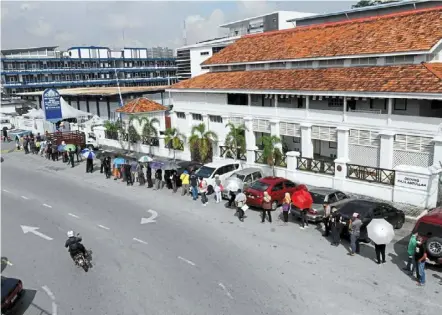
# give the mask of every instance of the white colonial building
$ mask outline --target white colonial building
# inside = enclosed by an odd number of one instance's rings
[[[264,133],[281,137],[285,158],[277,168],[277,174],[308,185],[336,188],[345,191],[367,195],[390,201],[407,203],[423,207],[434,207],[438,201],[442,158],[442,6],[435,6],[427,8],[331,23],[303,26],[281,31],[244,36],[204,62],[203,66],[209,68],[209,72],[174,85],[170,90],[173,101],[172,125],[188,136],[193,125],[204,122],[208,128],[218,133],[219,141],[214,151],[215,158],[227,158],[222,146],[228,130],[225,123],[232,122],[246,125],[247,154],[243,157],[245,165],[260,165],[260,138]],[[190,159],[189,149],[186,145],[180,157]]]

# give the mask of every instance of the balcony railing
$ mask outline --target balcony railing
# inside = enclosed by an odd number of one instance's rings
[[[174,149],[180,151],[184,151],[184,141],[180,140],[179,144],[178,146],[174,148],[172,147],[172,143],[170,142],[165,144],[165,148],[173,150]]]
[[[230,147],[226,146],[219,146],[220,150],[220,157],[222,157],[231,159],[235,159],[233,150]],[[241,152],[241,150],[238,150],[236,159],[246,161],[247,159],[245,152]]]
[[[297,168],[298,170],[324,174],[333,175],[335,174],[335,164],[333,161],[329,161],[320,159],[307,158],[303,157],[297,157]]]
[[[395,171],[393,170],[371,167],[357,165],[347,164],[347,178],[360,180],[363,181],[371,182],[389,185],[394,185],[395,179]]]
[[[107,131],[106,129],[105,134],[105,138],[108,139],[114,140],[118,140],[118,136],[119,136],[117,131],[113,132],[111,131]]]
[[[152,146],[159,147],[159,138],[157,137],[150,137],[142,139],[142,143],[143,145],[147,145]]]
[[[263,151],[261,150],[256,150],[255,153],[255,163],[260,164],[268,164],[263,154]],[[287,167],[287,159],[286,155],[282,155],[281,157],[277,158],[275,158],[275,165],[273,166],[286,167]]]

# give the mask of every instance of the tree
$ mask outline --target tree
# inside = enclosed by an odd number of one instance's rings
[[[120,130],[120,126],[118,122],[106,121],[105,120],[104,126],[106,130],[106,137],[112,139],[117,140],[118,138],[118,133]]]
[[[212,158],[212,143],[218,140],[218,137],[215,132],[207,130],[205,125],[206,124],[202,123],[192,127],[191,134],[189,138],[189,143],[192,154],[194,158],[193,159],[205,164],[207,162]]]
[[[260,138],[262,145],[263,149],[262,154],[263,163],[264,162],[271,167],[272,167],[273,176],[275,176],[275,171],[274,166],[278,164],[282,161],[283,155],[280,149],[277,145],[281,143],[281,139],[279,137],[272,135],[267,135]]]
[[[175,161],[175,156],[176,150],[180,150],[182,147],[182,141],[184,140],[184,136],[182,133],[181,134],[177,128],[167,128],[165,131],[165,142],[169,149],[173,150],[174,155],[174,159]]]
[[[153,138],[158,136],[158,130],[156,126],[156,124],[160,124],[160,121],[156,118],[149,119],[148,117],[142,117],[139,121],[141,125],[142,125],[144,121],[144,124],[142,128],[142,132],[141,135],[144,140],[149,140]]]
[[[235,160],[239,158],[244,154],[246,150],[246,146],[245,131],[247,131],[245,124],[237,125],[230,122],[225,126],[230,129],[226,137],[225,141],[225,145],[228,149],[227,154],[232,154]]]

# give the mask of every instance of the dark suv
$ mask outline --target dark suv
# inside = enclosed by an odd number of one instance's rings
[[[422,217],[417,221],[413,230],[413,233],[417,232],[424,240],[428,258],[431,262],[432,261],[437,264],[442,264],[442,207],[431,210],[427,215]]]

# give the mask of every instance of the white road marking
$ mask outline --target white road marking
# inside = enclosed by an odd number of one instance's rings
[[[226,292],[227,296],[231,299],[233,299],[233,297],[227,289],[224,284],[220,282],[218,285]]]
[[[144,241],[137,238],[133,238],[133,240],[143,244],[146,244],[147,246],[148,243]]]
[[[29,198],[25,196],[21,196],[22,199],[28,200]]]
[[[178,260],[179,259],[193,266],[196,266],[196,264],[191,261],[180,256],[178,256]]]
[[[68,213],[69,216],[79,219],[79,216],[76,215],[71,213]]]
[[[9,193],[11,192],[5,189],[3,189],[1,190],[7,193]]]
[[[51,208],[53,207],[47,204],[43,204],[43,206],[50,208]]]
[[[46,286],[42,286],[42,288],[45,292],[50,298],[52,301],[52,315],[57,315],[57,304],[55,302],[55,296],[50,289]]]
[[[98,227],[99,227],[106,230],[110,230],[111,229],[107,227],[99,224]]]
[[[157,221],[155,220],[158,216],[158,213],[155,211],[150,209],[146,211],[150,213],[151,214],[152,214],[150,218],[142,218],[141,220],[141,224],[151,223],[155,223]]]
[[[29,226],[21,225],[22,230],[24,234],[31,233],[44,239],[48,240],[52,240],[54,239],[36,230],[40,229],[37,227],[33,227]]]

